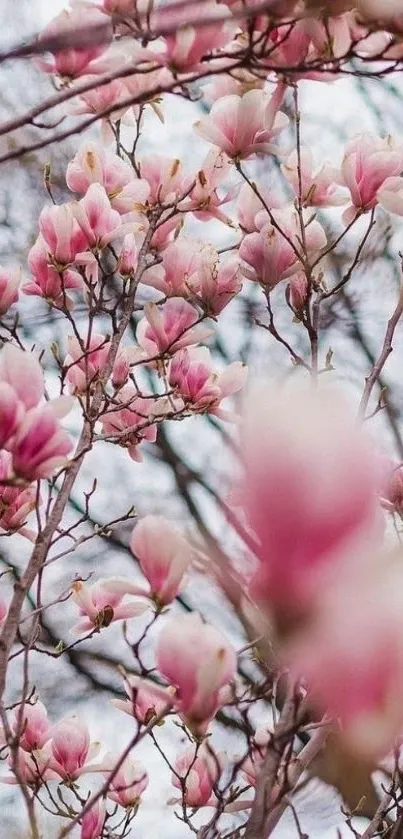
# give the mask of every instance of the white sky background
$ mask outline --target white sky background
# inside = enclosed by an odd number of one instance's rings
[[[308,144],[313,144],[320,164],[327,157],[331,148],[340,161],[345,138],[365,129],[377,130],[368,111],[364,109],[351,82],[347,79],[330,84],[302,83],[301,88],[302,131]],[[138,758],[143,758],[150,775],[151,782],[136,820],[133,835],[150,839],[160,831],[165,839],[182,839],[190,834],[172,816],[172,812],[164,802],[173,794],[167,771],[162,775],[160,761],[155,758],[154,750],[146,745],[140,748]],[[177,99],[168,98],[164,111],[166,119],[163,127],[152,114],[149,119],[148,151],[159,151],[190,160],[202,159],[210,147],[191,132],[191,125],[199,116],[197,106]],[[107,748],[124,746],[131,734],[130,719],[118,712],[105,707],[106,697],[98,695],[92,699],[76,697],[77,710],[87,722],[95,739],[101,737]],[[311,803],[305,803],[301,810],[302,826],[312,839],[336,839],[339,822],[338,804],[327,793],[317,789],[311,796]],[[368,301],[368,314],[374,327],[374,337],[379,336],[393,307],[395,281],[386,268],[383,276],[365,278],[365,286],[360,289]],[[38,0],[32,3],[32,32],[55,15],[66,4],[58,0]],[[403,348],[402,329],[397,335],[397,346],[389,368],[389,375],[399,377]],[[335,335],[333,348],[339,371],[347,360],[342,337]],[[8,17],[0,42],[12,42],[18,30],[18,21]],[[292,818],[284,821],[275,834],[275,839],[293,839],[294,831]],[[5,817],[13,815],[14,802],[12,791],[7,787],[2,795]],[[143,482],[146,491],[147,476],[145,467],[136,467],[136,486]],[[120,468],[129,468],[125,452],[113,461],[117,476]],[[109,486],[101,487],[100,506],[107,501],[111,478],[109,474]],[[397,252],[400,246],[401,232],[396,224],[396,240],[393,245]],[[172,727],[170,735],[164,731],[167,748],[172,750]],[[335,124],[339,127],[341,136],[339,146],[334,131]],[[57,662],[52,664],[53,678],[57,680]],[[372,294],[377,283],[382,285],[380,294]],[[71,686],[65,685],[71,701]],[[197,457],[197,453],[192,451],[191,456]],[[207,237],[207,225],[203,232]],[[379,95],[374,87],[375,98]],[[305,123],[304,115],[310,116]],[[336,369],[335,378],[340,375]]]

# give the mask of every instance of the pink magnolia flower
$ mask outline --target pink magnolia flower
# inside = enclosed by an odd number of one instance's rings
[[[19,289],[21,283],[22,277],[21,269],[16,269],[8,270],[0,266],[0,317],[7,313],[12,305],[18,301]]]
[[[174,787],[181,791],[181,798],[170,800],[170,803],[182,802],[182,796],[189,807],[196,808],[207,806],[216,806],[217,800],[213,792],[222,772],[219,759],[207,745],[203,744],[197,751],[193,745],[188,746],[185,751],[176,758],[174,766],[176,772],[180,777],[175,774],[171,774],[171,781]],[[183,794],[180,778],[185,780],[185,790]]]
[[[101,418],[104,434],[112,439],[116,438],[120,445],[128,448],[130,457],[135,460],[141,460],[141,456],[138,450],[138,445],[144,440],[155,442],[157,430],[154,419],[158,414],[158,405],[155,400],[150,397],[139,397],[135,386],[130,382],[116,394],[115,403]]]
[[[89,247],[101,250],[115,238],[125,235],[127,231],[121,223],[120,214],[112,208],[104,187],[97,183],[92,183],[83,199],[72,204],[72,210],[80,228],[84,234]]]
[[[107,798],[125,808],[133,807],[138,804],[142,794],[148,785],[149,781],[147,772],[143,765],[138,761],[127,758],[122,765],[111,781],[108,787]],[[110,764],[110,771],[104,773],[105,780],[108,780],[110,774],[117,762],[119,755],[114,756],[110,753],[105,756],[103,763]]]
[[[119,350],[114,365],[112,375],[112,383],[115,388],[120,388],[127,383],[132,366],[138,364],[144,360],[144,353],[139,347],[135,346],[124,347]]]
[[[116,699],[112,699],[112,704],[118,709],[131,716],[137,721],[146,726],[154,716],[159,716],[172,702],[172,690],[159,688],[155,691],[154,686],[144,680],[139,680],[138,677],[129,675],[125,679],[125,688],[128,698],[124,700]]]
[[[23,488],[7,484],[11,479],[13,475],[12,462],[12,456],[10,452],[4,450],[0,452],[0,530],[4,532],[10,533],[18,531],[29,538],[31,537],[31,532],[24,527],[28,516],[34,509],[37,503],[37,495],[35,487],[31,487]]]
[[[15,710],[12,725],[12,729],[14,733],[19,735],[19,747],[25,751],[30,752],[35,751],[42,748],[50,738],[51,734],[51,726],[49,722],[46,709],[42,702],[38,701],[32,705],[27,703],[23,706],[22,713],[19,705]]]
[[[0,383],[10,385],[25,408],[29,409],[37,406],[43,397],[44,393],[44,381],[42,369],[40,364],[36,357],[31,353],[25,352],[15,345],[8,342],[3,348],[0,354]]]
[[[259,567],[252,583],[251,593],[259,600],[279,609],[283,619],[288,610],[302,610],[321,592],[327,579],[339,573],[347,550],[367,539],[380,539],[380,511],[377,499],[378,478],[374,456],[364,434],[353,425],[342,402],[331,392],[306,392],[272,393],[265,387],[251,394],[246,410],[243,443],[244,474],[243,487],[246,515],[261,545],[258,549]]]
[[[211,330],[199,322],[200,318],[196,309],[188,302],[180,298],[171,298],[160,306],[154,303],[147,303],[144,308],[144,317],[139,323],[136,336],[139,344],[147,353],[149,357],[157,356],[165,354],[172,354],[183,347],[196,344],[204,340],[211,335]]]
[[[403,177],[394,176],[386,179],[377,193],[377,199],[381,206],[389,212],[402,216],[403,214]]]
[[[222,152],[211,149],[196,176],[196,182],[188,198],[184,203],[183,207],[187,210],[191,210],[196,218],[201,221],[206,221],[215,218],[233,227],[231,219],[219,208],[233,200],[239,189],[239,185],[226,189],[221,196],[218,191],[231,170],[231,164]]]
[[[256,222],[257,217],[261,214],[264,208],[262,201],[246,182],[241,188],[237,202],[236,210],[239,223],[243,231],[250,233],[259,231],[262,225],[258,226]],[[277,195],[272,193],[266,188],[259,185],[258,190],[267,206],[272,210],[284,208],[285,201]]]
[[[215,316],[219,315],[227,305],[242,289],[242,282],[239,261],[234,257],[220,263],[217,251],[211,247],[204,247],[200,255],[200,265],[196,267],[189,281],[189,285],[196,295],[199,303],[201,303],[208,314]]]
[[[166,220],[161,222],[156,229],[152,237],[150,244],[150,249],[155,252],[160,253],[164,251],[166,247],[177,239],[183,227],[183,219],[181,215],[175,213],[174,215],[166,217]]]
[[[403,709],[399,700],[403,686],[403,625],[401,557],[378,557],[374,563],[365,553],[365,573],[349,574],[344,580],[322,596],[315,618],[290,643],[285,656],[294,673],[305,678],[311,700],[321,712],[326,712],[338,718],[344,748],[372,764],[386,756],[403,730]]]
[[[214,103],[208,116],[196,124],[195,129],[200,135],[226,153],[230,158],[239,159],[244,159],[257,154],[270,154],[276,151],[272,141],[285,127],[288,123],[288,118],[279,111],[284,93],[284,86],[280,84],[270,99],[262,90],[251,90],[242,96],[230,95],[222,98]]]
[[[87,772],[101,771],[102,767],[91,764],[91,760],[98,755],[100,748],[100,743],[91,743],[88,729],[86,725],[80,721],[78,717],[73,715],[63,719],[52,727],[50,737],[42,750],[42,754],[47,761],[49,768],[65,781],[73,781]]]
[[[164,249],[161,263],[145,271],[142,278],[142,282],[160,291],[167,297],[188,297],[191,291],[189,284],[190,277],[196,273],[201,263],[202,254],[204,246],[201,241],[182,235]]]
[[[335,168],[328,164],[324,164],[318,171],[314,173],[313,156],[309,149],[301,149],[300,160],[300,167],[297,150],[292,152],[282,170],[297,196],[299,196],[301,178],[301,200],[304,207],[313,206],[322,207],[335,206],[347,203],[347,195],[336,185],[340,178],[340,174]]]
[[[171,2],[166,9],[162,8],[155,16],[155,27],[166,25],[168,21],[173,25],[175,21],[177,28],[173,33],[164,37],[164,52],[156,55],[156,59],[163,61],[173,72],[184,72],[196,69],[204,56],[222,47],[230,41],[236,31],[236,23],[229,17],[223,20],[223,9],[211,0],[203,4],[202,14],[194,8],[175,7],[175,2]],[[208,26],[198,27],[199,20],[212,19],[218,18]]]
[[[189,566],[191,558],[191,547],[182,534],[172,523],[159,516],[149,515],[142,519],[134,528],[130,543],[131,550],[138,560],[144,575],[150,584],[151,594],[159,605],[166,605],[172,602],[180,591],[184,576]]]
[[[139,616],[147,610],[147,604],[138,600],[125,600],[126,596],[132,594],[146,594],[145,589],[132,583],[126,579],[114,577],[100,580],[90,586],[82,581],[75,581],[72,586],[72,598],[79,608],[80,620],[74,627],[74,631],[80,633],[107,627],[113,622]]]
[[[166,679],[177,688],[175,703],[178,710],[193,733],[205,733],[210,722],[215,715],[223,700],[223,690],[235,676],[237,664],[236,653],[225,637],[214,627],[203,622],[198,614],[193,613],[169,620],[158,640],[156,652],[157,666]]]
[[[169,383],[183,402],[187,409],[200,413],[206,413],[214,414],[223,419],[231,418],[220,406],[222,400],[242,389],[245,383],[247,375],[247,367],[240,362],[233,362],[221,373],[216,373],[212,367],[210,351],[204,347],[182,349],[174,355],[169,368]]]
[[[80,194],[86,193],[92,183],[97,183],[104,187],[113,208],[122,214],[144,207],[150,191],[148,183],[144,180],[134,177],[133,169],[124,161],[115,154],[94,141],[89,141],[82,146],[68,166],[66,180],[69,189]]]
[[[7,383],[0,380],[0,447],[2,448],[11,441],[17,430],[21,422],[24,415],[24,408],[20,401],[16,392],[13,387]]]
[[[257,226],[262,221],[263,225],[259,231],[246,235],[239,249],[240,258],[253,270],[244,267],[244,275],[250,279],[256,280],[270,290],[282,280],[288,278],[301,270],[301,261],[298,257],[301,253],[299,219],[294,207],[273,211],[273,216],[282,233],[270,222],[266,222],[267,215],[264,211],[256,217]],[[323,228],[316,220],[311,221],[310,211],[305,211],[304,216],[306,234],[305,239],[308,254],[314,259],[326,245],[327,241]]]
[[[112,37],[112,29],[108,18],[92,2],[73,2],[70,9],[65,9],[54,18],[42,32],[40,39],[46,41],[54,38],[56,46],[48,51],[52,54],[52,59],[47,61],[42,59],[38,62],[40,67],[47,72],[56,73],[63,77],[74,78],[89,71],[89,65],[103,53]],[[63,48],[63,43],[74,35],[79,42],[79,34],[89,32],[86,38],[81,36],[82,46]],[[91,30],[94,34],[91,38]]]
[[[28,264],[34,280],[25,284],[22,289],[25,294],[43,297],[51,304],[61,307],[73,308],[73,304],[66,291],[70,289],[82,289],[83,283],[82,277],[77,271],[70,268],[58,270],[51,264],[48,253],[48,248],[41,234],[28,254]]]
[[[14,774],[2,777],[0,782],[13,785],[20,784],[20,777],[29,786],[36,790],[46,781],[54,780],[58,780],[58,775],[49,765],[49,758],[44,748],[30,752],[18,747],[16,758],[18,765],[18,779]],[[8,758],[8,764],[13,771],[13,763],[11,755]]]
[[[394,145],[391,137],[381,138],[368,133],[359,135],[352,139],[347,146],[341,168],[342,183],[347,186],[351,194],[352,204],[346,211],[343,217],[346,223],[350,222],[359,211],[365,212],[375,207],[378,202],[378,192],[389,177],[399,175],[403,169],[403,148]]]
[[[402,465],[397,465],[390,463],[386,471],[386,476],[384,476],[383,485],[381,489],[381,496],[388,504],[388,508],[396,511],[400,513],[403,511],[403,469]]]
[[[128,99],[127,91],[123,79],[115,79],[108,84],[95,87],[91,90],[80,93],[76,102],[69,108],[74,115],[98,115],[102,116],[105,112],[110,111],[108,119],[112,121],[116,121],[120,119],[124,120],[124,114],[127,108],[120,105]],[[101,126],[101,136],[103,141],[107,144],[111,143],[113,139],[113,133],[106,119],[102,117]],[[97,83],[97,75],[86,75],[85,81]]]
[[[80,251],[84,250],[86,246],[86,238],[77,223],[72,212],[71,205],[66,204],[48,207],[44,207],[39,218],[39,226],[42,237],[48,249],[49,256],[56,268],[65,266],[72,262]]]
[[[81,821],[81,830],[80,839],[99,839],[102,834],[106,816],[105,804],[101,801],[97,801],[93,806],[83,817]]]
[[[26,414],[19,427],[12,446],[13,467],[16,475],[29,481],[50,477],[59,469],[66,465],[66,457],[72,448],[72,441],[68,434],[60,426],[55,406],[48,402],[46,405],[31,409]]]
[[[0,628],[4,622],[5,619],[8,612],[8,606],[4,598],[0,596]]]
[[[288,24],[280,25],[271,32],[267,42],[266,50],[269,56],[266,62],[271,66],[282,67],[286,67],[302,65],[309,65],[309,60],[314,57],[311,39],[305,20],[301,20],[296,22],[291,31]],[[307,73],[301,72],[296,78],[306,77]]]
[[[289,293],[291,305],[297,313],[300,313],[308,300],[309,286],[307,278],[305,274],[302,272],[291,277],[289,285]]]
[[[159,155],[154,154],[142,157],[140,164],[140,170],[141,178],[146,180],[149,185],[150,189],[149,201],[151,205],[158,204],[170,204],[177,201],[184,196],[189,189],[192,183],[192,177],[183,172],[180,160]]]
[[[138,265],[138,254],[139,250],[135,234],[127,234],[124,238],[120,253],[117,267],[120,274],[126,279],[134,275]]]
[[[68,336],[68,354],[64,361],[64,368],[67,369],[66,378],[73,393],[83,393],[96,382],[99,376],[102,375],[110,350],[110,340],[101,335],[93,333],[90,338],[88,347],[85,339],[80,343],[76,336]]]

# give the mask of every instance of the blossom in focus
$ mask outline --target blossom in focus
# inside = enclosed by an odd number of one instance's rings
[[[163,252],[161,262],[145,271],[142,278],[143,283],[156,289],[168,297],[188,297],[190,293],[189,281],[191,276],[197,273],[200,265],[203,248],[208,247],[198,240],[182,235],[168,245]]]
[[[285,127],[288,123],[288,118],[279,110],[284,94],[284,86],[280,83],[270,99],[262,90],[250,90],[242,96],[232,95],[223,97],[215,102],[212,107],[209,115],[196,124],[195,129],[202,137],[215,145],[232,159],[245,159],[256,154],[267,154],[277,152],[272,142]]]
[[[101,335],[93,333],[90,338],[88,347],[85,340],[79,341],[77,336],[68,336],[68,354],[64,361],[64,367],[66,371],[66,378],[73,393],[85,393],[103,372],[110,350],[110,340]]]
[[[146,602],[135,599],[125,600],[126,596],[132,594],[146,595],[145,589],[132,583],[127,579],[111,577],[103,579],[91,585],[80,581],[75,581],[72,585],[72,599],[79,608],[80,619],[73,629],[76,633],[89,632],[94,629],[99,630],[108,626],[113,622],[139,616],[147,610]]]
[[[8,270],[1,266],[0,267],[0,317],[7,313],[11,306],[18,301],[19,289],[22,278],[22,273],[20,269],[16,269]]]
[[[251,585],[252,595],[285,615],[285,609],[301,610],[321,591],[329,574],[331,579],[343,566],[344,554],[368,540],[373,543],[381,538],[381,515],[377,496],[378,482],[376,457],[362,431],[355,427],[342,401],[332,392],[275,392],[263,387],[250,394],[245,411],[242,447],[244,466],[242,490],[247,517],[260,543],[258,550],[259,567]]]
[[[197,751],[193,745],[188,746],[185,751],[178,755],[174,765],[175,771],[185,782],[185,791],[183,795],[181,781],[176,774],[172,774],[171,779],[172,785],[179,790],[188,806],[196,808],[207,806],[216,806],[217,800],[213,792],[214,787],[218,782],[221,772],[221,766],[218,758],[209,747],[203,744]],[[170,802],[175,803],[183,801],[181,797]]]
[[[379,201],[378,194],[387,179],[400,174],[403,169],[403,146],[398,147],[394,144],[391,137],[381,138],[369,133],[357,135],[349,142],[346,148],[341,168],[341,183],[349,188],[352,204],[346,211],[343,217],[346,223],[351,222],[359,210],[365,212],[374,208]]]
[[[51,730],[51,737],[47,741],[42,751],[43,758],[48,761],[49,768],[65,781],[73,781],[87,772],[100,770],[90,762],[98,755],[100,748],[100,743],[91,743],[88,729],[86,725],[80,721],[78,717],[73,715],[63,719],[54,725]]]
[[[183,197],[190,187],[193,179],[189,174],[183,172],[180,160],[176,158],[170,158],[162,155],[154,154],[142,156],[140,163],[140,172],[141,178],[146,180],[149,185],[150,190],[149,201],[150,205],[166,204],[170,204],[178,200]]]
[[[107,798],[125,808],[134,807],[138,802],[149,781],[147,772],[142,764],[138,761],[134,760],[129,757],[124,762],[112,779],[108,787]],[[110,768],[112,771],[117,762],[119,755],[114,756],[108,753],[103,760],[104,765],[110,764]],[[105,780],[108,780],[110,772],[105,772]]]
[[[230,218],[221,210],[222,206],[233,200],[239,189],[238,185],[228,188],[224,188],[221,195],[218,191],[227,177],[231,169],[230,161],[222,152],[212,148],[207,155],[201,167],[196,176],[196,182],[188,198],[183,205],[187,210],[191,210],[196,218],[201,221],[206,221],[215,218],[228,225],[233,226]]]
[[[284,200],[264,187],[259,184],[258,191],[258,196],[246,182],[241,187],[239,194],[236,207],[236,211],[239,224],[244,232],[249,233],[258,232],[261,226],[257,226],[256,220],[260,215],[264,208],[264,204],[259,196],[261,196],[266,205],[272,210],[280,209],[284,207]]]
[[[301,179],[301,202],[304,207],[312,206],[321,207],[335,206],[347,203],[346,193],[337,184],[340,179],[340,173],[329,164],[324,164],[318,171],[314,171],[313,155],[309,149],[303,148],[300,152],[300,157],[295,149],[281,169],[291,185],[296,195],[299,196]]]
[[[189,280],[189,287],[195,294],[199,303],[203,305],[208,315],[218,316],[228,304],[242,289],[242,283],[239,260],[235,257],[230,258],[220,263],[217,251],[211,247],[202,249],[200,256],[200,263]]]
[[[263,210],[256,218],[256,224],[259,230],[245,236],[239,250],[240,258],[250,267],[243,270],[244,275],[248,278],[259,282],[269,290],[273,288],[282,280],[290,277],[301,270],[301,262],[302,258],[300,240],[300,232],[298,215],[294,208],[288,207],[283,209],[273,211],[272,215],[277,226],[267,219],[267,213]],[[307,251],[313,259],[317,256],[325,246],[327,241],[325,232],[318,221],[312,220],[308,210],[304,210],[303,218],[305,223],[305,243]]]
[[[76,270],[69,268],[59,270],[50,262],[47,245],[40,234],[28,255],[28,265],[32,275],[32,280],[24,284],[22,289],[25,294],[43,297],[51,304],[61,307],[73,308],[73,303],[66,291],[72,289],[82,289],[83,285],[82,277]]]
[[[121,213],[126,213],[144,205],[147,200],[150,189],[146,181],[135,177],[132,167],[112,152],[106,149],[100,144],[93,141],[88,141],[78,151],[67,167],[66,180],[69,189],[80,194],[85,194],[91,184],[97,183],[104,187],[113,208]]]
[[[19,747],[26,751],[31,752],[42,748],[49,739],[51,735],[51,726],[49,722],[46,709],[42,702],[38,701],[35,704],[25,703],[23,707],[18,706],[15,710],[12,725],[13,732],[19,735]]]
[[[85,237],[88,247],[101,250],[115,238],[124,235],[126,231],[121,226],[121,218],[119,213],[112,208],[104,187],[97,183],[92,183],[84,196],[79,202],[72,203],[72,211]]]
[[[180,298],[169,298],[161,307],[154,303],[147,303],[144,307],[144,316],[138,326],[136,336],[139,344],[147,353],[150,358],[164,354],[172,354],[183,347],[196,344],[204,340],[211,335],[211,329],[199,322],[200,318],[196,309],[188,302]]]
[[[209,349],[205,347],[193,347],[182,349],[175,354],[170,364],[169,371],[169,383],[183,402],[187,409],[202,413],[206,412],[214,414],[223,419],[229,418],[227,414],[220,406],[221,401],[227,397],[241,390],[245,383],[247,375],[247,367],[240,362],[234,362],[225,368],[223,372],[216,373],[213,368]]]
[[[183,579],[191,561],[191,547],[182,534],[172,523],[160,516],[149,515],[136,524],[131,537],[130,546],[133,553],[138,559],[143,573],[150,585],[152,597],[161,605],[166,605],[173,601],[180,590]]]
[[[158,414],[159,409],[158,402],[150,397],[140,397],[134,385],[129,381],[118,393],[115,398],[115,403],[110,410],[104,413],[101,419],[104,434],[112,439],[116,438],[120,445],[128,448],[130,457],[135,460],[141,460],[141,456],[138,451],[138,445],[144,440],[155,442],[157,430],[154,419]]]
[[[158,716],[172,703],[172,691],[160,688],[156,691],[154,685],[150,685],[144,680],[140,680],[135,676],[128,675],[125,679],[125,688],[128,698],[123,700],[119,699],[113,699],[112,704],[118,709],[131,716],[143,725],[147,725],[153,717]]]
[[[40,232],[48,250],[49,258],[56,268],[63,267],[73,262],[78,253],[85,249],[86,245],[86,238],[77,223],[72,212],[71,205],[67,204],[44,207],[40,214],[39,221]]]
[[[194,613],[172,619],[167,623],[157,642],[156,659],[158,668],[164,676],[176,689],[175,706],[193,733],[204,733],[222,703],[224,694],[223,689],[229,685],[236,673],[237,663],[235,650],[219,630],[212,626],[204,623],[198,614]]]

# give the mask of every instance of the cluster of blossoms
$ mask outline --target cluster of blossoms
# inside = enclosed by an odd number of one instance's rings
[[[29,279],[22,281],[22,272],[0,268],[0,534],[22,534],[34,542],[33,553],[9,602],[0,597],[0,689],[4,692],[8,656],[41,652],[40,625],[49,606],[73,611],[73,641],[49,653],[57,656],[101,634],[103,643],[122,627],[122,657],[129,650],[136,667],[123,670],[124,692],[113,704],[129,718],[134,734],[123,756],[102,751],[81,719],[72,715],[52,725],[43,705],[25,683],[17,706],[1,705],[1,757],[8,765],[2,781],[22,786],[35,836],[35,805],[46,797],[46,810],[80,828],[82,839],[126,838],[148,781],[147,770],[131,754],[142,739],[149,736],[170,771],[177,815],[195,832],[192,816],[206,806],[216,811],[209,827],[218,838],[218,821],[238,811],[255,821],[271,749],[278,769],[263,806],[276,819],[304,760],[292,750],[299,727],[323,748],[329,731],[335,754],[355,773],[368,776],[399,747],[403,730],[403,619],[401,551],[389,551],[384,533],[388,512],[397,521],[403,510],[403,467],[386,459],[350,416],[350,409],[318,376],[332,369],[328,357],[320,368],[320,306],[350,279],[379,211],[403,217],[403,143],[365,132],[348,140],[338,165],[317,162],[301,140],[298,80],[330,81],[349,59],[399,61],[403,56],[403,19],[397,2],[277,0],[267,4],[231,0],[189,5],[138,0],[72,0],[38,38],[48,56],[38,61],[55,78],[72,117],[102,122],[102,140],[84,139],[66,170],[67,201],[56,204],[48,176],[49,203],[40,211],[38,236],[28,255]],[[71,552],[87,535],[75,538],[75,529],[89,522],[87,494],[84,516],[75,524],[64,525],[63,515],[85,455],[100,443],[116,443],[138,462],[163,425],[203,415],[234,422],[243,472],[223,510],[244,548],[232,563],[205,527],[202,544],[161,516],[148,514],[135,524],[128,549],[143,576],[78,576],[56,601],[46,601],[47,566]],[[243,362],[218,363],[213,353],[215,329],[254,287],[269,316],[268,330],[307,375],[305,385],[250,391],[241,418],[221,403],[243,390],[248,372]],[[194,82],[208,111],[193,127],[205,156],[187,168],[174,156],[144,152],[141,137],[146,117],[163,119],[165,92],[192,98]],[[60,386],[60,397],[50,400],[36,348],[24,350],[12,311],[29,303],[49,307],[66,327],[52,360]],[[243,647],[197,613],[176,614],[189,578],[208,573],[239,616],[247,644]],[[365,218],[369,222],[347,275],[331,289],[325,280],[327,258]],[[310,353],[306,360],[275,328],[272,303],[281,287],[297,333],[308,340]],[[216,725],[223,720],[242,734],[246,748],[224,755],[215,744]],[[172,761],[158,741],[158,727],[165,721],[186,736]],[[391,348],[391,331],[384,352],[367,381],[359,415],[366,419],[370,395]],[[74,407],[81,429],[76,448],[58,420]],[[339,207],[341,232],[334,240],[323,221],[322,210]],[[277,164],[276,189],[253,170],[257,159]],[[233,237],[226,249],[210,243],[207,221]],[[37,579],[33,615],[22,615],[25,599]],[[245,654],[263,678],[254,683],[241,664]],[[152,662],[143,663],[143,644],[150,641]],[[89,798],[79,784],[93,774]],[[37,511],[36,531],[27,527],[27,517]],[[403,301],[390,327],[394,329],[403,311]],[[61,541],[68,546],[57,555],[52,548]],[[285,701],[280,681],[287,672]],[[93,535],[109,536],[109,525]]]

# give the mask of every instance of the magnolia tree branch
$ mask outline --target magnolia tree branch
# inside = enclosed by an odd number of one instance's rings
[[[366,379],[364,390],[359,407],[359,417],[364,420],[368,405],[373,390],[380,376],[389,357],[393,351],[393,341],[395,332],[403,313],[403,285],[400,283],[399,295],[397,304],[393,313],[388,323],[382,350],[369,375]]]

